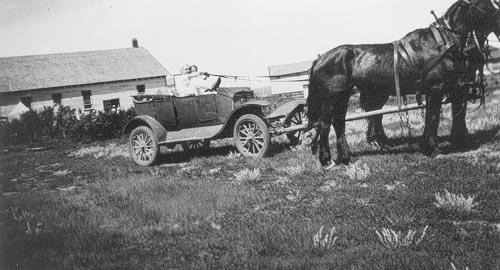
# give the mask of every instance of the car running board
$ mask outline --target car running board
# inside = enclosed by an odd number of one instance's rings
[[[185,142],[190,141],[195,141],[200,140],[209,139],[215,136],[223,127],[222,123],[221,125],[207,126],[204,127],[188,128],[176,131],[167,131],[166,140],[158,143],[160,144],[168,144]]]

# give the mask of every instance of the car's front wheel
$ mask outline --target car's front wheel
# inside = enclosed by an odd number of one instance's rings
[[[144,126],[139,126],[133,130],[129,138],[130,149],[130,153],[133,160],[136,164],[143,166],[148,166],[153,164],[156,162],[159,152],[159,148],[158,144],[157,139],[151,128]]]
[[[239,117],[235,124],[233,134],[235,144],[238,150],[243,156],[252,157],[262,157],[266,155],[269,149],[270,141],[270,135],[268,127],[263,119],[253,114],[246,114]]]

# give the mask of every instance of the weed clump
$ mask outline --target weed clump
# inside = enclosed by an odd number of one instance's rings
[[[255,183],[260,182],[261,178],[261,173],[259,168],[257,168],[253,170],[247,169],[245,169],[239,172],[234,174],[235,178],[236,176],[236,181],[241,184],[244,183]]]
[[[371,172],[370,169],[367,164],[363,164],[363,166],[362,167],[357,164],[352,164],[345,166],[346,170],[345,174],[352,180],[364,180],[369,176]]]
[[[437,208],[441,208],[446,210],[455,211],[471,212],[478,204],[474,202],[474,196],[469,196],[466,198],[461,194],[454,194],[445,189],[444,196],[439,193],[434,193],[436,201],[434,204]]]
[[[282,172],[292,177],[295,176],[302,174],[305,170],[306,168],[304,163],[302,163],[295,165],[291,166],[287,166],[279,170]]]
[[[241,157],[241,153],[237,152],[234,152],[232,151],[228,154],[227,159],[232,160],[233,160],[237,159]]]
[[[377,230],[375,231],[381,244],[390,249],[396,249],[402,247],[410,247],[413,243],[416,247],[416,245],[420,244],[424,237],[428,228],[428,224],[423,230],[420,237],[416,238],[415,237],[417,230],[410,230],[405,234],[400,231],[396,231],[392,229],[384,228],[380,232]]]
[[[2,213],[6,220],[10,220],[14,222],[15,227],[20,228],[20,230],[24,230],[24,233],[28,235],[39,235],[42,231],[42,223],[36,220],[35,215],[31,212],[27,210],[20,210],[15,206],[2,210]]]
[[[325,253],[329,250],[333,248],[339,236],[335,236],[334,233],[336,228],[334,225],[330,230],[330,232],[323,235],[323,231],[324,227],[323,225],[318,232],[313,236],[313,252],[319,255],[321,255]]]

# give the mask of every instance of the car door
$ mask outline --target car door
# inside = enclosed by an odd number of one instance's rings
[[[169,96],[166,96],[154,101],[156,112],[157,119],[167,130],[171,130],[176,128],[177,122],[175,114],[174,106],[173,101],[173,97]]]
[[[199,125],[195,96],[190,96],[188,97],[180,97],[174,98],[174,103],[177,115],[178,127],[180,129],[184,128],[195,127]]]
[[[197,111],[199,123],[203,125],[212,123],[213,122],[215,124],[217,117],[216,95],[212,94],[208,94],[210,95],[205,95],[197,96],[195,100],[196,100]]]

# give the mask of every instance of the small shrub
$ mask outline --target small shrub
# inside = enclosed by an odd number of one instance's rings
[[[418,245],[422,241],[425,236],[428,226],[423,229],[421,236],[415,239],[415,236],[418,230],[410,230],[405,234],[400,231],[395,231],[392,229],[383,228],[380,233],[378,230],[375,231],[381,244],[382,244],[387,248],[395,249],[401,247],[408,247],[412,245]]]
[[[31,235],[39,235],[42,231],[42,223],[37,221],[34,214],[27,210],[21,210],[16,207],[12,207],[3,210],[2,213],[6,218],[12,220],[15,224],[16,227],[23,228],[19,230],[24,230],[24,233]]]
[[[301,197],[300,191],[298,191],[295,193],[294,193],[291,191],[289,191],[289,195],[286,196],[287,199],[292,202],[296,202],[299,201],[302,196]]]
[[[153,167],[155,168],[150,168],[149,171],[151,175],[151,176],[156,177],[165,177],[167,174],[162,170],[158,167]]]
[[[235,178],[236,176],[236,181],[241,184],[242,183],[255,183],[260,181],[261,173],[259,168],[253,169],[255,170],[246,169],[234,174]]]
[[[324,227],[323,225],[318,232],[313,236],[313,251],[317,254],[321,255],[323,254],[332,248],[333,248],[338,238],[338,236],[334,236],[335,229],[336,229],[334,225],[330,230],[330,232],[323,235],[323,231]]]
[[[277,184],[281,185],[285,185],[291,182],[291,180],[287,177],[279,177],[276,181]]]
[[[453,262],[449,263],[451,264],[451,269],[454,270],[458,270],[458,269],[454,264]],[[466,266],[464,269],[465,270],[469,270],[469,267]]]
[[[15,119],[8,123],[0,126],[0,141],[1,145],[45,144],[49,142],[61,140],[70,140],[74,142],[90,142],[120,137],[122,134],[122,130],[126,123],[135,116],[135,111],[133,108],[115,112],[98,112],[94,111],[83,114],[69,107],[61,107],[56,111],[51,107],[45,107],[40,111],[29,111],[21,115],[19,119]]]
[[[351,164],[346,166],[345,165],[346,170],[345,174],[352,180],[363,180],[367,178],[370,174],[370,169],[367,164],[363,164],[363,166],[362,167],[357,165],[358,164]]]
[[[292,177],[295,176],[302,174],[305,171],[306,167],[304,163],[302,163],[295,165],[291,166],[287,166],[280,169],[278,170]]]
[[[393,226],[406,226],[415,222],[418,218],[418,217],[415,211],[407,211],[409,212],[401,213],[392,213],[389,215],[385,216],[385,219]]]
[[[443,196],[439,193],[434,193],[436,201],[434,204],[437,208],[442,208],[446,210],[455,211],[459,211],[470,212],[473,208],[477,206],[478,204],[474,202],[474,196],[470,196],[466,198],[461,194],[457,195],[452,193],[445,189],[445,193]]]
[[[241,157],[241,153],[237,152],[235,152],[231,151],[227,157],[227,159],[228,159],[232,160],[237,159]]]

